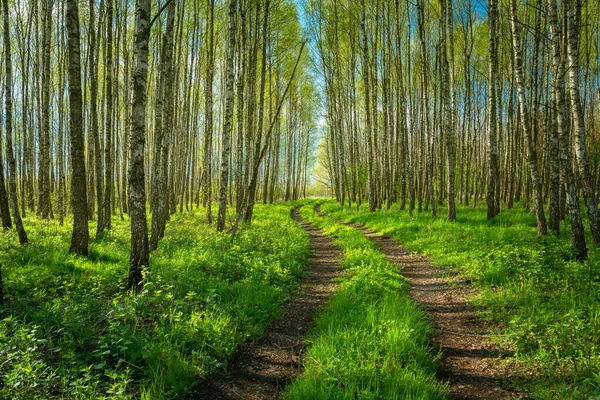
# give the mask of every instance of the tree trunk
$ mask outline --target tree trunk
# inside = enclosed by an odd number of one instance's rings
[[[206,72],[205,95],[205,108],[206,112],[205,123],[204,164],[204,174],[203,191],[204,199],[203,201],[206,205],[206,219],[208,224],[211,224],[213,219],[212,212],[212,169],[213,113],[213,92],[214,48],[214,0],[208,0],[208,23],[207,30],[208,35],[207,58]]]
[[[552,103],[554,111],[553,124],[552,128],[558,130],[559,149],[560,147],[559,162],[560,174],[562,178],[566,196],[566,200],[569,217],[572,244],[577,253],[577,258],[582,260],[587,258],[587,250],[583,224],[581,217],[572,168],[571,151],[571,146],[568,145],[568,130],[567,123],[568,107],[565,97],[563,60],[561,60],[560,48],[561,38],[557,20],[557,11],[556,0],[548,0],[552,50],[553,54],[552,73]]]
[[[253,172],[245,194],[243,217],[244,221],[251,221],[253,213],[253,209],[256,195],[257,177],[255,177],[258,173],[261,164],[260,155],[262,147],[264,116],[265,103],[264,99],[266,79],[267,49],[269,22],[270,0],[265,0],[263,5],[264,9],[262,32],[261,69],[260,76],[259,102],[258,117],[256,133],[256,139],[254,145],[254,150],[251,161],[252,169],[249,162],[247,168]],[[250,152],[250,148],[245,149]]]
[[[429,102],[427,92],[428,88],[427,59],[427,53],[425,39],[425,25],[424,0],[420,0],[417,5],[418,9],[418,26],[421,55],[420,63],[421,67],[421,85],[422,113],[421,138],[422,136],[421,146],[426,158],[426,170],[427,180],[425,176],[422,177],[422,189],[425,188],[424,182],[427,181],[427,188],[428,200],[431,205],[431,216],[436,218],[436,206],[434,193],[433,156],[433,131],[430,127],[429,120]],[[422,200],[419,204],[419,212],[422,208]]]
[[[114,109],[113,84],[113,0],[107,0],[106,19],[106,30],[107,34],[106,45],[106,62],[104,72],[106,84],[106,113],[105,136],[105,164],[105,185],[103,194],[104,198],[102,205],[103,211],[103,229],[111,229],[112,225],[112,205],[114,174],[113,125]]]
[[[253,212],[254,201],[258,179],[259,168],[268,148],[268,142],[272,135],[274,126],[281,111],[282,106],[287,94],[294,79],[298,65],[299,65],[305,46],[307,42],[303,41],[301,46],[295,63],[288,81],[283,93],[282,99],[275,109],[275,114],[272,118],[265,134],[266,142],[264,145],[258,147],[259,151],[255,155],[251,178],[247,189],[248,197],[246,197],[252,201],[247,203],[244,216],[243,215],[245,221],[251,221]]]
[[[366,5],[365,0],[362,0],[362,14],[360,24],[362,36],[363,46],[362,45],[363,58],[362,62],[363,66],[364,89],[365,93],[364,97],[365,101],[365,116],[366,120],[365,135],[367,139],[367,144],[368,182],[369,186],[368,191],[369,211],[373,213],[376,209],[376,200],[375,193],[376,189],[374,171],[374,150],[372,140],[372,133],[371,102],[371,97],[370,93],[371,89],[369,80],[370,72],[368,44],[368,39],[366,29]]]
[[[447,18],[451,19],[446,13],[448,7],[445,3],[453,0],[443,0],[440,5],[441,9],[440,18],[440,45],[442,82],[441,95],[442,105],[445,112],[443,117],[446,140],[447,164],[447,194],[448,198],[447,221],[456,221],[455,190],[455,165],[454,142],[453,107],[451,84],[449,76],[453,65],[449,65],[447,57],[446,32],[446,28]],[[450,46],[450,52],[453,53],[452,45],[454,45],[451,41]],[[449,30],[452,31],[452,26]]]
[[[514,71],[516,80],[521,120],[527,152],[527,156],[528,160],[533,188],[534,206],[537,222],[538,237],[547,234],[547,227],[544,212],[540,178],[538,170],[536,150],[534,146],[530,122],[529,113],[525,97],[525,82],[523,70],[522,50],[520,40],[520,28],[517,19],[517,7],[516,0],[511,0],[511,20],[514,62],[515,60]]]
[[[500,196],[496,191],[496,183],[498,179],[497,160],[497,110],[496,105],[498,60],[497,41],[497,25],[498,15],[497,0],[488,0],[489,30],[489,52],[488,107],[488,171],[487,194],[486,198],[487,204],[487,219],[489,220],[493,218],[497,215],[499,210],[496,209],[496,196]]]
[[[130,64],[131,57],[128,51],[128,31],[127,27],[128,13],[128,7],[124,7],[123,17],[123,40],[122,38],[123,64],[123,84],[124,100],[123,104],[124,114],[124,127],[122,143],[121,184],[122,198],[121,207],[124,213],[128,213],[127,196],[127,182],[128,160],[129,138],[131,127],[131,116],[130,112],[131,108],[131,85],[130,81],[131,77]],[[124,0],[126,6],[128,0]]]
[[[78,0],[68,0],[66,21],[68,33],[69,85],[70,127],[70,145],[72,174],[71,187],[72,192],[74,221],[70,252],[81,255],[87,256],[89,235],[88,226],[86,181],[86,170],[84,152],[84,146],[81,79],[80,52],[80,35],[78,5]]]
[[[235,203],[239,213],[242,207],[244,192],[244,186],[246,181],[244,177],[245,173],[243,167],[244,132],[244,118],[246,111],[244,108],[244,101],[246,90],[246,73],[248,61],[246,24],[247,20],[246,15],[245,1],[241,0],[239,5],[240,9],[240,30],[239,28],[240,39],[238,45],[238,64],[240,68],[237,79],[237,122],[236,153],[237,161],[235,177],[235,186],[236,196]]]
[[[163,162],[163,154],[167,144],[167,139],[170,135],[171,124],[166,123],[165,113],[172,113],[171,105],[166,103],[167,92],[173,93],[172,71],[173,53],[173,39],[175,8],[175,0],[169,2],[166,31],[163,38],[160,65],[160,71],[158,75],[156,110],[155,112],[154,155],[152,173],[152,201],[151,205],[152,215],[152,227],[149,245],[151,250],[155,250],[158,245],[158,241],[164,234],[164,226],[163,219],[166,223],[164,210],[168,200],[168,188],[166,184],[166,177],[168,165],[168,147],[166,155],[166,163]]]
[[[2,151],[0,151],[0,215],[2,221],[2,225],[4,229],[8,229],[12,228],[12,223],[10,215],[8,196],[6,190],[4,174],[4,163],[2,157]],[[0,150],[2,149],[2,137],[1,133],[2,129],[0,123]]]
[[[600,222],[598,216],[598,211],[586,154],[585,143],[585,124],[579,85],[579,57],[578,53],[579,39],[578,25],[576,19],[576,11],[579,15],[580,2],[575,6],[572,0],[565,0],[565,6],[568,12],[567,33],[567,49],[569,65],[568,69],[571,104],[571,113],[573,118],[575,141],[575,152],[578,169],[591,232],[595,244],[600,244]]]
[[[555,0],[548,0],[548,7],[549,13],[552,50],[553,57],[552,60],[552,87],[551,91],[550,109],[554,111],[551,116],[548,133],[549,149],[549,172],[550,176],[549,199],[549,229],[559,235],[560,231],[560,180],[559,175],[560,163],[558,141],[558,123],[557,118],[560,111],[557,109],[558,105],[558,76],[560,69],[560,36],[558,32],[556,14],[556,5]]]
[[[42,108],[41,112],[42,126],[39,139],[39,176],[38,180],[39,188],[39,212],[42,218],[48,219],[51,213],[50,188],[51,184],[50,155],[50,81],[51,77],[50,72],[50,62],[51,56],[50,52],[51,40],[53,0],[44,0],[44,10],[42,34],[43,37],[42,42],[43,51],[42,64]]]
[[[6,124],[6,149],[9,173],[8,173],[10,196],[10,203],[16,228],[19,238],[19,242],[22,244],[28,243],[27,235],[23,225],[19,211],[18,203],[16,177],[16,164],[13,151],[12,140],[12,72],[11,49],[9,22],[8,0],[3,0],[4,41],[5,57],[5,102]]]
[[[21,105],[22,113],[21,122],[23,141],[22,175],[23,179],[22,190],[23,204],[22,206],[23,216],[25,216],[26,209],[34,210],[35,202],[33,193],[34,179],[34,174],[32,166],[32,154],[34,145],[33,134],[34,129],[29,129],[32,118],[31,118],[29,97],[30,77],[29,65],[31,50],[28,45],[31,41],[32,23],[33,13],[29,13],[26,19],[20,19],[21,25],[18,31],[20,31],[20,48],[22,77],[21,82]],[[16,23],[19,24],[19,18]]]
[[[89,9],[90,9],[89,24],[89,43],[88,47],[89,55],[90,95],[90,134],[92,138],[93,160],[88,161],[93,162],[95,190],[97,209],[97,234],[102,232],[104,228],[102,203],[103,199],[103,166],[100,143],[99,133],[97,104],[98,92],[98,66],[96,54],[96,47],[95,8],[95,0],[90,0]],[[91,163],[87,166],[91,169]]]
[[[136,9],[135,48],[135,60],[133,82],[132,127],[130,142],[129,197],[129,205],[131,224],[131,238],[130,267],[128,283],[128,287],[138,289],[143,283],[143,268],[149,266],[149,248],[147,228],[144,160],[145,156],[146,126],[147,83],[148,65],[148,47],[150,35],[150,0],[137,0]]]
[[[58,191],[57,202],[59,218],[59,225],[63,227],[66,211],[65,203],[66,199],[66,191],[65,184],[66,176],[64,160],[64,93],[63,89],[65,86],[65,70],[68,69],[65,62],[65,51],[59,51],[58,61],[59,77],[58,85],[60,89],[58,96],[58,125],[57,152],[58,174]],[[60,46],[65,46],[65,30],[57,31],[57,40]],[[61,3],[61,15],[65,17],[65,3]],[[87,197],[86,199],[86,208],[87,206]]]
[[[217,229],[220,232],[225,230],[227,205],[227,188],[229,176],[229,161],[231,132],[233,112],[233,99],[234,69],[233,60],[235,45],[235,26],[236,0],[229,0],[228,17],[228,38],[226,68],[226,87],[225,110],[225,117],[223,126],[221,164],[221,170],[219,200],[219,208],[218,212]]]

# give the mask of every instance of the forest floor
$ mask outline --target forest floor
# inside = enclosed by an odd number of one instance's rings
[[[510,358],[514,353],[511,349],[491,343],[488,333],[492,328],[491,323],[478,318],[474,309],[468,304],[467,299],[474,291],[469,281],[457,280],[457,274],[447,269],[437,268],[432,265],[428,257],[411,252],[390,237],[373,231],[360,224],[341,221],[339,222],[359,230],[368,238],[375,243],[379,251],[386,255],[387,259],[402,268],[402,273],[409,281],[411,298],[420,304],[429,317],[435,329],[435,334],[431,339],[431,344],[434,349],[440,348],[442,354],[438,374],[441,380],[448,382],[449,395],[450,399],[486,399],[491,400],[528,398],[527,394],[516,389],[512,382],[523,378],[517,361]],[[314,209],[321,216],[328,216],[318,206]]]
[[[194,391],[192,398],[213,399],[271,399],[280,398],[284,387],[296,376],[302,372],[302,355],[305,348],[304,338],[314,325],[314,317],[317,312],[323,309],[337,288],[335,277],[342,273],[339,263],[342,251],[317,227],[303,220],[299,212],[299,206],[292,210],[292,218],[297,221],[309,236],[311,253],[309,258],[308,275],[300,281],[300,292],[284,306],[280,318],[271,325],[257,342],[248,344],[241,348],[234,357],[225,375],[215,374]]]
[[[376,233],[362,225],[339,221],[345,225],[357,229],[376,245],[378,250],[391,262],[402,268],[402,273],[409,282],[411,298],[421,305],[435,329],[435,333],[430,342],[433,351],[440,350],[441,360],[438,371],[438,379],[448,383],[448,394],[451,399],[488,399],[492,400],[529,398],[526,393],[518,390],[513,384],[518,381],[523,382],[522,369],[512,357],[514,353],[510,348],[491,343],[488,333],[493,327],[491,322],[478,318],[476,310],[468,304],[467,299],[475,291],[468,280],[463,279],[451,270],[433,267],[428,257],[407,250],[389,236]],[[302,219],[297,206],[292,211],[292,218],[298,222],[310,237],[310,247],[313,252],[309,259],[308,274],[301,282],[299,294],[284,306],[280,318],[269,327],[262,338],[241,348],[234,357],[225,375],[215,374],[194,391],[193,397],[199,396],[204,399],[271,399],[280,398],[286,385],[303,372],[302,364],[305,347],[305,338],[313,327],[315,314],[322,311],[337,288],[335,277],[342,273],[340,266],[341,249],[317,227]],[[318,205],[315,210],[320,217],[327,217]]]
[[[204,208],[173,216],[164,240],[153,254],[144,289],[138,293],[125,290],[129,255],[129,223],[113,216],[113,229],[91,240],[89,258],[69,256],[70,226],[29,216],[25,219],[32,244],[21,247],[12,231],[0,231],[0,252],[5,298],[0,325],[0,398],[91,398],[96,399],[245,398],[249,399],[283,397],[288,400],[347,398],[422,399],[469,398],[600,399],[600,249],[591,245],[589,258],[584,264],[573,258],[568,235],[536,239],[536,219],[520,205],[488,222],[483,207],[461,207],[455,222],[397,208],[369,213],[366,203],[359,207],[342,207],[333,200],[314,199],[273,205],[257,205],[255,221],[232,238],[206,224]],[[325,214],[317,215],[314,208],[318,203]]]

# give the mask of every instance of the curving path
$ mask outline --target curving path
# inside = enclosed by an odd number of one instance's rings
[[[436,331],[435,335],[431,340],[433,349],[441,349],[442,357],[438,374],[439,378],[448,382],[450,398],[463,400],[480,399],[492,400],[529,398],[526,394],[515,390],[512,381],[522,378],[517,373],[514,363],[504,362],[514,354],[508,349],[490,343],[489,328],[483,320],[477,318],[476,311],[469,306],[466,299],[474,291],[467,282],[456,282],[448,270],[433,267],[427,257],[416,254],[402,247],[393,239],[370,230],[363,225],[340,222],[357,229],[376,244],[378,248],[389,260],[402,268],[402,273],[409,280],[411,297],[420,304],[427,313]],[[316,206],[315,211],[322,216],[327,216]]]
[[[312,253],[309,259],[308,275],[300,281],[300,292],[289,302],[285,304],[279,319],[265,331],[264,336],[256,342],[241,348],[231,362],[226,375],[215,375],[200,386],[190,398],[197,399],[278,399],[285,385],[302,372],[301,360],[305,345],[303,339],[314,324],[314,315],[325,306],[327,301],[335,292],[337,285],[333,279],[341,273],[339,263],[342,253],[320,229],[302,219],[298,206],[292,210],[291,215],[302,227],[310,237],[310,248]]]

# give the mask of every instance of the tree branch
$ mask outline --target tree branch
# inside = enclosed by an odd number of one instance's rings
[[[302,55],[306,44],[308,41],[306,38],[302,43],[301,47],[289,80],[287,84],[281,99],[277,107],[275,114],[272,119],[269,128],[265,137],[265,144],[261,150],[257,164],[260,164],[266,153],[268,147],[268,143],[271,135],[278,116],[281,110],[282,106],[290,87],[293,80]]]
[[[154,22],[159,18],[162,13],[168,6],[173,0],[167,0],[166,2],[152,19],[150,23],[149,28],[151,28]]]

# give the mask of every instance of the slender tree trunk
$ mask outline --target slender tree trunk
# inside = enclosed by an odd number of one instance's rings
[[[271,138],[268,142],[267,158],[265,162],[264,169],[264,173],[262,193],[263,204],[267,204],[269,195],[269,191],[270,183],[273,179],[272,174],[272,167],[274,155],[273,144],[273,139]],[[269,93],[273,93],[273,86],[272,61],[270,58],[269,63],[269,71],[268,75],[269,87]],[[273,106],[272,95],[269,99],[269,115],[271,116],[273,113]]]
[[[66,211],[65,206],[66,194],[65,181],[66,177],[64,161],[64,97],[62,88],[65,86],[65,69],[67,69],[65,61],[65,57],[66,55],[64,51],[60,51],[58,59],[59,71],[59,85],[60,91],[58,94],[58,135],[57,152],[58,174],[58,191],[57,202],[59,218],[59,225],[63,227]],[[60,30],[60,34],[57,29],[57,41],[64,46],[64,30]],[[61,14],[65,17],[65,3],[61,3]],[[86,208],[87,206],[87,197],[86,199]]]
[[[422,152],[426,152],[426,173],[427,179],[422,177],[423,190],[425,187],[425,179],[427,182],[427,188],[428,200],[431,205],[431,217],[437,217],[433,182],[434,178],[433,163],[433,131],[430,127],[429,120],[429,105],[428,94],[427,53],[425,39],[425,25],[424,0],[420,0],[417,5],[418,9],[418,26],[421,55],[420,63],[421,67],[421,94],[423,113],[421,129],[422,133]],[[421,202],[419,209],[421,211]]]
[[[448,221],[456,221],[455,190],[455,163],[454,140],[453,107],[451,84],[449,76],[453,68],[448,62],[447,55],[446,34],[447,12],[448,6],[445,1],[451,2],[453,0],[442,0],[441,4],[440,23],[440,30],[441,34],[440,39],[441,69],[442,80],[441,97],[442,103],[445,113],[443,118],[446,141],[447,163],[447,188],[448,202],[447,217]],[[450,43],[451,51],[453,53],[452,42]]]
[[[29,94],[30,80],[30,72],[28,66],[30,58],[30,49],[27,44],[31,43],[31,37],[33,13],[29,13],[26,20],[21,20],[20,34],[20,48],[22,77],[21,82],[21,104],[22,114],[21,121],[23,141],[23,146],[22,173],[23,177],[22,194],[23,199],[22,209],[24,217],[27,208],[33,211],[35,202],[33,195],[33,188],[34,174],[31,165],[33,142],[33,133],[34,129],[29,128],[31,123]]]
[[[163,146],[167,145],[166,141],[170,134],[171,124],[167,124],[165,114],[173,112],[166,103],[167,92],[173,93],[173,84],[171,75],[173,54],[173,39],[175,8],[175,0],[172,0],[168,8],[167,25],[162,44],[161,57],[158,78],[154,133],[154,155],[152,173],[152,201],[151,205],[152,215],[152,227],[149,245],[151,250],[155,250],[158,245],[158,240],[164,235],[164,210],[168,197],[168,188],[165,183],[168,166],[168,148],[166,153],[167,161],[165,165],[163,162]]]
[[[377,73],[378,65],[378,48],[379,30],[380,24],[379,20],[380,0],[375,0],[375,13],[374,17],[375,31],[373,35],[372,45],[370,49],[372,53],[368,63],[369,69],[370,89],[371,95],[370,104],[372,108],[371,121],[372,137],[374,153],[373,177],[374,199],[375,200],[374,209],[379,209],[381,206],[381,175],[380,160],[381,150],[379,146],[378,101],[378,77]]]
[[[103,177],[103,166],[100,143],[97,103],[98,103],[98,65],[96,55],[96,48],[95,7],[95,0],[90,0],[89,9],[90,9],[89,26],[89,43],[88,50],[89,54],[90,94],[90,121],[91,119],[90,133],[92,137],[93,149],[93,161],[95,177],[94,182],[97,207],[97,234],[101,233],[104,229],[103,212],[104,208],[102,207],[104,182]]]
[[[552,68],[552,102],[554,113],[552,128],[558,131],[559,162],[560,174],[563,180],[562,185],[565,190],[567,206],[569,217],[572,244],[577,253],[577,258],[582,260],[588,257],[583,225],[581,217],[572,168],[571,152],[568,143],[568,129],[567,124],[568,106],[565,99],[564,76],[564,70],[560,52],[561,35],[558,28],[556,0],[548,0],[553,59]],[[556,131],[552,134],[556,137]]]
[[[6,190],[4,175],[4,163],[2,157],[2,151],[0,151],[0,215],[2,221],[2,225],[4,229],[8,229],[12,228],[12,223],[10,215],[8,196]],[[0,123],[0,150],[2,149],[2,134],[1,136],[2,128]]]
[[[247,203],[244,217],[245,221],[251,221],[252,217],[255,196],[258,179],[259,168],[268,148],[268,142],[270,139],[276,122],[287,94],[293,81],[307,41],[303,41],[289,79],[283,93],[282,99],[275,109],[275,113],[265,134],[266,142],[265,144],[258,147],[259,151],[255,156],[250,182],[247,189],[249,202]]]
[[[10,196],[10,203],[16,228],[19,238],[19,242],[22,244],[28,243],[27,235],[23,225],[19,211],[16,178],[16,164],[13,151],[12,140],[12,73],[11,46],[9,22],[8,0],[3,0],[3,14],[5,61],[5,104],[6,126],[6,149],[9,173],[8,173]]]
[[[583,109],[581,103],[579,76],[579,53],[578,55],[579,39],[578,24],[576,20],[576,12],[579,16],[581,3],[577,1],[577,6],[573,4],[573,0],[565,0],[565,6],[568,12],[567,33],[567,49],[569,65],[568,69],[571,104],[571,112],[574,124],[575,146],[575,152],[578,169],[591,232],[595,244],[600,244],[600,223],[598,215],[598,210],[587,159],[585,145],[586,136]]]
[[[544,212],[540,178],[538,170],[536,148],[535,150],[530,123],[530,119],[525,96],[525,82],[523,68],[522,52],[520,34],[520,27],[517,18],[517,5],[516,0],[511,0],[511,23],[513,39],[514,71],[516,80],[521,120],[527,152],[527,155],[533,188],[534,206],[537,221],[537,225],[538,237],[547,234],[547,226]]]
[[[362,14],[360,24],[361,29],[363,46],[362,45],[363,58],[362,62],[363,66],[364,89],[365,93],[365,121],[366,119],[365,135],[367,139],[367,148],[368,180],[369,186],[368,191],[369,211],[373,213],[376,209],[376,189],[374,171],[374,150],[372,140],[372,130],[370,83],[370,74],[369,51],[368,40],[366,28],[366,1],[362,0]]]
[[[246,42],[248,55],[247,71],[245,73],[247,77],[246,112],[246,127],[245,132],[239,132],[240,137],[240,141],[243,145],[238,148],[240,158],[239,162],[243,162],[243,175],[239,178],[241,179],[239,203],[237,205],[237,213],[236,222],[244,218],[248,196],[247,190],[250,180],[250,174],[253,169],[253,139],[256,132],[256,100],[257,96],[256,91],[256,71],[259,64],[257,60],[258,54],[257,48],[259,41],[260,21],[260,2],[254,2],[255,7],[254,20],[252,17],[252,12],[248,12],[249,21],[248,26],[248,33],[249,38]]]
[[[170,211],[175,208],[169,206],[175,204],[173,199],[175,192],[173,185],[170,183],[175,175],[175,168],[173,168],[169,174],[169,170],[172,138],[174,130],[174,96],[177,81],[174,76],[174,72],[173,53],[168,54],[166,73],[165,78],[167,82],[165,96],[165,104],[163,128],[165,133],[162,145],[160,158],[161,160],[159,185],[160,189],[159,204],[157,233],[159,238],[163,238],[167,221],[170,215]],[[173,0],[169,5],[167,21],[167,41],[170,49],[174,50],[173,40],[174,16],[176,12],[176,8],[177,0]],[[171,154],[177,154],[174,150]]]
[[[42,128],[40,133],[39,144],[40,153],[39,158],[39,176],[38,180],[39,186],[39,212],[42,218],[48,219],[51,213],[50,188],[51,184],[50,155],[50,81],[51,77],[50,72],[50,52],[51,40],[53,0],[44,0],[44,10],[42,36],[43,57],[42,58],[42,108],[41,112]]]
[[[269,194],[269,203],[273,203],[275,196],[275,192],[277,185],[279,177],[280,150],[281,130],[281,117],[279,114],[275,122],[275,126],[274,130],[276,133],[275,137],[274,150],[275,153],[273,161],[273,170],[272,177],[270,185]],[[276,80],[275,99],[275,104],[278,104],[280,101],[280,96],[278,87],[279,83],[279,77],[276,72],[275,82]]]
[[[518,127],[515,126],[514,121],[514,79],[511,75],[509,87],[508,122],[508,131],[511,136],[510,144],[511,143],[509,158],[510,162],[509,175],[510,173],[509,182],[507,208],[512,210],[517,185],[516,183],[517,177],[515,176],[517,171],[517,161],[516,157],[517,147],[517,137]]]
[[[246,91],[246,73],[248,61],[247,48],[247,22],[245,1],[241,0],[239,5],[240,23],[240,39],[238,45],[238,63],[240,67],[237,79],[237,130],[236,151],[237,161],[235,178],[236,190],[236,196],[235,203],[239,213],[243,207],[244,187],[246,181],[243,162],[244,138],[244,118],[246,111],[244,108],[244,99]]]
[[[231,132],[233,113],[233,100],[234,68],[233,61],[235,45],[235,26],[236,0],[229,0],[228,15],[228,38],[226,68],[226,87],[225,110],[225,117],[223,126],[221,164],[220,190],[217,229],[220,232],[225,230],[227,206],[227,190],[229,175],[229,162],[230,148]]]
[[[252,157],[252,163],[250,183],[246,189],[243,214],[244,221],[251,221],[253,213],[253,209],[256,195],[257,177],[261,162],[259,159],[262,147],[265,101],[265,92],[268,36],[269,22],[270,0],[265,0],[263,6],[264,9],[263,13],[261,63],[259,98],[258,119],[256,133],[256,139],[254,145],[254,153]]]
[[[206,219],[208,224],[211,224],[213,219],[212,212],[212,169],[213,113],[213,92],[214,58],[214,0],[208,0],[208,22],[207,31],[208,35],[207,58],[206,72],[205,95],[205,108],[206,112],[205,123],[205,137],[204,160],[204,179],[203,186],[204,199],[203,201],[206,205]]]
[[[174,157],[170,158],[173,129],[174,112],[173,108],[174,98],[174,84],[167,88],[166,99],[165,122],[165,136],[163,140],[161,151],[161,159],[159,187],[162,194],[159,197],[159,202],[157,234],[159,238],[163,238],[165,233],[166,223],[172,214],[176,212],[175,194],[176,192],[174,184],[176,171],[174,167],[169,171],[170,160]],[[173,81],[173,66],[172,61],[168,71],[169,81]],[[172,154],[178,154],[174,150]],[[176,0],[173,3],[174,6]]]
[[[89,235],[88,226],[86,181],[86,171],[84,151],[84,147],[81,76],[79,15],[78,10],[78,0],[68,0],[66,21],[68,33],[69,85],[70,127],[70,145],[72,174],[71,185],[73,204],[74,221],[70,252],[81,255],[87,256]]]
[[[113,0],[107,0],[106,13],[106,30],[107,34],[106,43],[106,56],[105,73],[106,89],[105,93],[106,101],[105,148],[105,185],[103,194],[104,198],[102,205],[103,211],[103,216],[102,221],[105,229],[111,229],[112,225],[112,207],[114,180],[113,120],[114,116],[113,78]]]
[[[146,135],[146,115],[148,60],[148,47],[150,35],[150,0],[137,0],[136,9],[135,49],[135,59],[133,83],[132,128],[130,142],[129,197],[129,205],[131,224],[131,240],[130,267],[128,283],[129,288],[139,288],[143,283],[142,269],[149,266],[149,248],[147,227],[144,159]]]
[[[128,155],[129,143],[129,139],[131,128],[131,116],[130,112],[131,108],[131,88],[132,86],[130,81],[131,77],[130,64],[131,57],[128,51],[128,33],[127,25],[128,13],[127,0],[124,0],[123,25],[123,37],[122,42],[123,60],[123,84],[124,100],[123,104],[124,112],[124,125],[122,145],[123,149],[122,150],[121,176],[122,198],[121,207],[124,213],[128,213],[127,189]]]
[[[487,193],[486,199],[487,203],[487,219],[489,220],[493,218],[497,215],[499,210],[496,209],[496,196],[500,196],[496,191],[496,183],[498,179],[497,160],[497,111],[496,104],[498,64],[497,37],[497,27],[498,13],[497,0],[488,0],[489,41],[489,45],[488,104],[488,170]]]
[[[65,191],[65,180],[64,157],[64,137],[63,126],[64,104],[64,97],[62,91],[58,95],[58,135],[57,152],[58,174],[58,190],[57,203],[59,218],[59,225],[64,226],[64,219],[66,211],[65,208],[65,199],[64,195]],[[59,56],[59,69],[61,70],[59,73],[59,87],[64,88],[64,61],[61,59],[65,56]]]
[[[28,173],[28,181],[26,185],[26,191],[27,205],[30,211],[35,212],[35,189],[34,180],[35,176],[34,159],[34,129],[27,129],[27,125],[23,125],[23,132],[28,145],[25,154],[25,162]],[[33,100],[29,106],[30,90],[29,85],[23,85],[23,99],[25,104],[24,111],[23,124],[27,124],[27,122],[33,124],[34,119],[33,114],[35,108]],[[30,49],[29,48],[25,57],[24,57],[21,65],[23,70],[27,70],[26,65],[32,61]],[[28,29],[28,38],[32,29],[33,23],[32,24],[33,12],[28,19],[29,28]],[[29,71],[23,76],[29,75]],[[37,68],[34,66],[33,71]],[[24,38],[22,42],[26,42]]]
[[[551,99],[550,101],[552,113],[548,131],[550,175],[549,202],[549,229],[559,235],[560,231],[560,185],[559,170],[560,168],[558,122],[557,117],[559,112],[558,108],[558,76],[560,69],[560,37],[557,26],[556,5],[555,0],[548,0],[548,4],[552,49],[551,49],[553,56],[552,61],[552,80]]]

